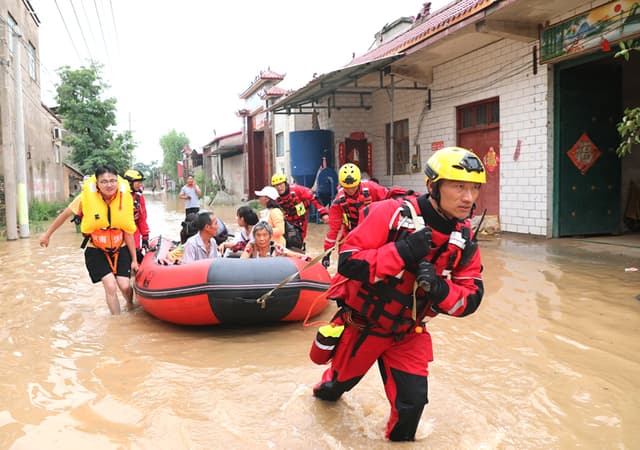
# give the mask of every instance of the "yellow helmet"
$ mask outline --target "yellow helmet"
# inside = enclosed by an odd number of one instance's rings
[[[279,184],[284,183],[287,181],[285,175],[281,173],[277,173],[272,176],[271,181],[272,186],[275,186]]]
[[[361,173],[359,167],[352,163],[345,163],[339,170],[339,182],[342,187],[346,188],[350,188],[355,187],[359,185],[361,180]]]
[[[433,182],[443,179],[486,184],[486,171],[480,159],[472,152],[466,149],[459,147],[446,147],[439,150],[428,159],[424,172],[426,181],[430,180]]]
[[[129,169],[124,173],[123,178],[130,182],[139,181],[143,181],[145,178],[143,174],[138,170],[134,169]]]

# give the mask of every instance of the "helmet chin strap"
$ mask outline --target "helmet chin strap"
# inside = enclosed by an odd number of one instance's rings
[[[428,182],[427,185],[427,189],[429,193],[431,198],[435,201],[436,205],[435,206],[436,212],[446,219],[451,220],[453,219],[441,208],[440,201],[441,196],[440,195],[439,185],[438,182]]]

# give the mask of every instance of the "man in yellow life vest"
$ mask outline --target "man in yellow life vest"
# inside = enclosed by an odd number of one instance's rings
[[[51,236],[64,222],[75,215],[81,217],[80,228],[85,237],[82,248],[86,245],[85,252],[85,264],[93,283],[102,282],[105,292],[107,305],[112,314],[119,314],[121,309],[117,294],[118,287],[127,302],[128,309],[133,308],[133,291],[129,276],[138,269],[134,236],[136,229],[133,211],[133,202],[128,182],[118,176],[115,168],[105,165],[97,168],[94,175],[85,182],[81,193],[57,217],[40,239],[40,245],[44,248],[48,247]]]

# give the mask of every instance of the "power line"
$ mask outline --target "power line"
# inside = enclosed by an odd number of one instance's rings
[[[90,60],[93,61],[93,58],[90,51],[89,47],[79,20],[75,7],[73,3],[73,0],[69,0],[80,31],[83,40],[89,56]]]
[[[64,26],[67,32],[69,38],[77,56],[80,63],[82,64],[82,59],[73,39],[62,13],[57,2],[57,0],[54,0],[54,2],[58,11]]]
[[[97,5],[96,0],[93,1],[98,21],[100,27],[100,31],[102,36],[103,43],[104,43],[107,60],[110,66],[111,66],[110,56],[108,50],[106,41],[100,16]]]
[[[112,20],[114,28],[115,33],[116,41],[118,52],[120,52],[119,40],[118,33],[117,29],[116,24],[115,16],[113,8],[112,0],[109,0],[110,7],[111,11]]]

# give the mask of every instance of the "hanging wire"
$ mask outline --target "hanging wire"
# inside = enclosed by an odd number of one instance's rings
[[[74,5],[73,0],[69,0],[77,23],[80,31],[80,33],[84,43],[89,56],[89,60],[93,61],[93,57],[92,56],[86,39],[81,25]]]
[[[113,7],[112,0],[109,0],[113,25],[115,33],[117,49],[118,49],[118,54],[120,51],[120,47],[119,42],[118,31],[117,29],[115,16]]]
[[[111,64],[110,57],[106,40],[103,28],[102,22],[96,1],[96,0],[93,1],[100,29],[101,34],[105,49],[108,64],[111,66]]]
[[[77,56],[80,63],[82,64],[82,59],[71,34],[58,4],[57,0],[54,0],[57,9],[64,26],[65,30],[66,30],[71,43]]]

